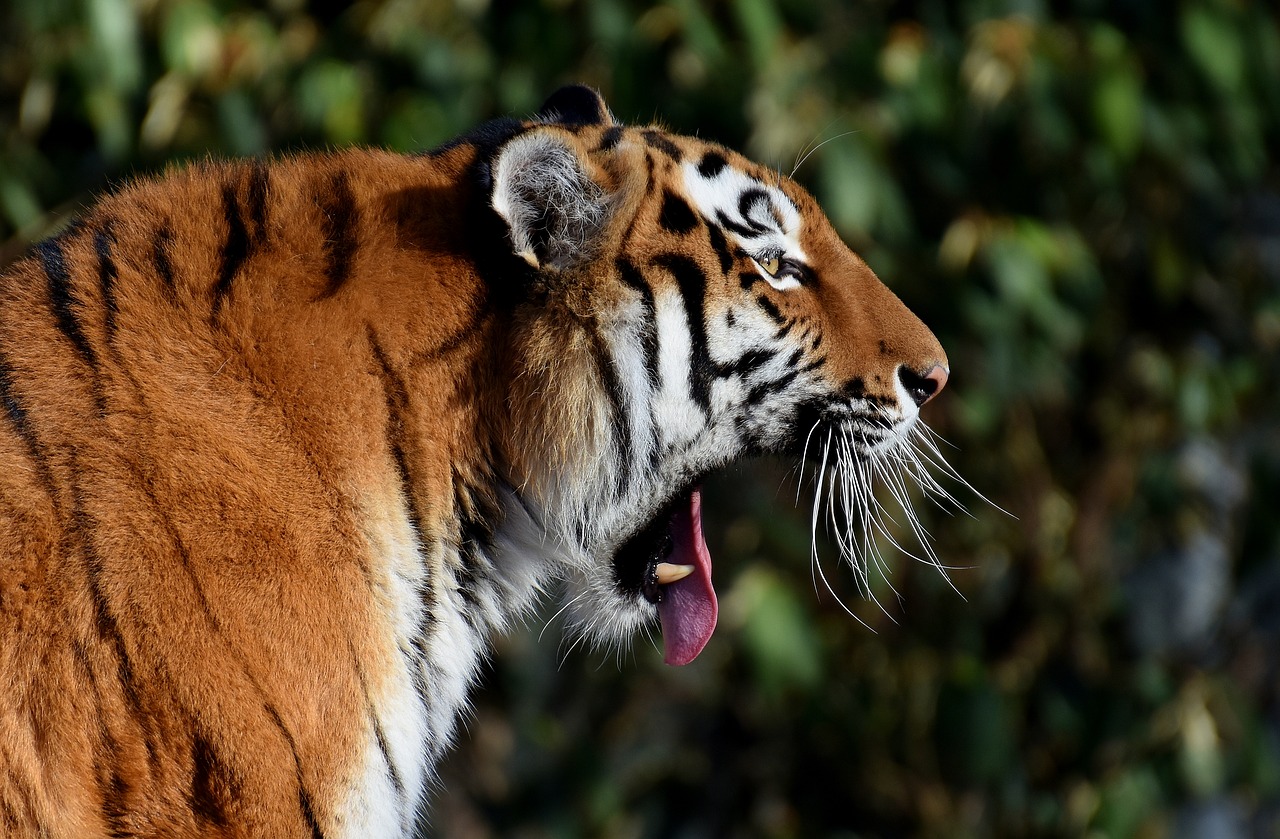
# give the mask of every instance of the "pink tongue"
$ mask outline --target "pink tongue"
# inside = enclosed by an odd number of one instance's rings
[[[689,508],[678,510],[673,519],[671,530],[674,546],[668,562],[695,566],[694,571],[684,579],[662,586],[659,607],[665,653],[664,660],[667,665],[684,665],[693,661],[706,645],[716,625],[718,614],[718,604],[711,580],[711,559],[702,532],[700,490],[691,492]]]

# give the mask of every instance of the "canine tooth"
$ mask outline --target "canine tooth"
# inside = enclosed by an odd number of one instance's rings
[[[691,574],[696,568],[692,565],[662,562],[657,564],[655,569],[657,581],[661,584],[669,584],[680,580]]]

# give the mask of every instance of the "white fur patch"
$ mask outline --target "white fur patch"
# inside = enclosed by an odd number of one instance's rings
[[[705,177],[694,162],[685,162],[682,167],[686,192],[693,204],[703,216],[725,229],[726,234],[733,236],[747,253],[758,259],[772,253],[801,262],[807,261],[799,240],[802,221],[799,211],[788,197],[778,188],[762,182],[730,166],[724,166],[712,177]],[[785,287],[776,279],[761,270],[762,275],[779,289]]]
[[[387,499],[369,499],[360,506],[371,555],[381,560],[370,565],[378,611],[386,616],[394,646],[390,658],[366,674],[368,696],[381,728],[393,767],[389,767],[371,720],[363,721],[368,728],[357,781],[339,812],[343,835],[351,837],[376,836],[409,836],[425,789],[430,762],[427,752],[427,710],[415,683],[416,669],[412,649],[413,639],[422,633],[425,613],[421,590],[425,572],[419,541],[410,524],[403,499],[397,491],[387,491]],[[392,781],[393,770],[404,786],[403,793],[397,791]]]
[[[658,352],[660,387],[654,398],[652,409],[655,423],[664,448],[674,448],[689,443],[704,429],[705,421],[703,413],[693,401],[691,389],[691,369],[692,345],[685,302],[678,292],[668,289],[655,294],[654,306],[658,337]]]

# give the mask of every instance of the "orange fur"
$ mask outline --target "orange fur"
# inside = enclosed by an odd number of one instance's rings
[[[647,267],[668,252],[682,252],[708,275],[708,318],[741,289],[738,270],[723,273],[706,242],[691,246],[661,228],[661,183],[675,182],[677,165],[630,130],[625,141],[603,151],[604,125],[554,130],[573,146],[593,180],[612,196],[609,218],[585,263],[537,276],[532,290],[512,291],[486,277],[482,251],[507,248],[504,238],[481,240],[474,224],[490,210],[470,179],[478,147],[468,142],[415,158],[361,150],[264,162],[206,163],[131,185],[97,203],[77,224],[12,267],[0,290],[0,644],[0,834],[8,836],[329,836],[342,833],[361,753],[378,729],[370,714],[397,679],[396,572],[381,540],[410,509],[428,585],[466,584],[450,552],[466,540],[457,510],[497,508],[498,479],[542,493],[595,467],[609,430],[596,335],[634,294],[618,279],[617,256]],[[831,380],[860,378],[868,391],[890,398],[896,365],[946,364],[933,337],[839,240],[810,197],[792,183],[721,149],[733,165],[786,191],[806,218],[803,245],[825,274],[846,279],[795,295],[762,292],[828,342]],[[690,159],[716,146],[663,135]],[[654,295],[679,291],[671,274],[651,270]]]
[[[87,364],[59,330],[40,261],[28,257],[4,278],[0,347],[31,442],[10,422],[0,436],[5,511],[0,656],[6,700],[0,714],[0,808],[30,824],[65,824],[68,837],[106,834],[105,805],[120,809],[120,825],[143,836],[305,834],[297,777],[319,798],[338,791],[348,762],[362,709],[361,681],[375,689],[388,635],[376,601],[383,570],[370,558],[352,502],[359,491],[393,495],[385,399],[370,358],[370,333],[404,381],[423,427],[400,431],[420,443],[413,453],[414,488],[443,531],[451,464],[466,467],[485,393],[480,355],[495,329],[466,256],[452,253],[456,185],[467,151],[436,162],[365,151],[271,163],[264,226],[278,244],[249,255],[220,312],[210,315],[208,277],[226,237],[219,187],[231,183],[243,202],[252,170],[243,164],[207,165],[127,188],[90,212],[79,227],[62,236],[74,309],[95,363]],[[346,171],[361,217],[355,281],[325,299],[319,271],[325,248],[314,194],[337,171]],[[106,225],[112,230],[118,273],[110,339],[92,236]],[[172,300],[143,279],[157,225],[171,226]],[[204,793],[226,796],[205,809],[226,815],[229,824],[203,823],[198,803]],[[231,780],[221,789],[199,790],[201,775],[214,771]],[[224,766],[201,768],[202,741]],[[459,382],[458,369],[480,368],[476,382]]]

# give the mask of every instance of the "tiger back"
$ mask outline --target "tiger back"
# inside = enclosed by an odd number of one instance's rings
[[[660,623],[668,662],[690,663],[710,639],[718,610],[700,512],[700,480],[746,454],[802,454],[815,434],[836,435],[853,463],[885,462],[900,453],[924,403],[947,381],[947,357],[931,334],[838,238],[811,197],[791,181],[710,142],[616,123],[594,91],[564,88],[532,120],[498,120],[431,152],[410,157],[366,149],[194,166],[120,188],[11,268],[0,287],[0,641],[0,833],[17,836],[410,836],[490,639],[527,615],[545,591],[564,597],[572,630],[599,644],[623,644],[638,628]]]

